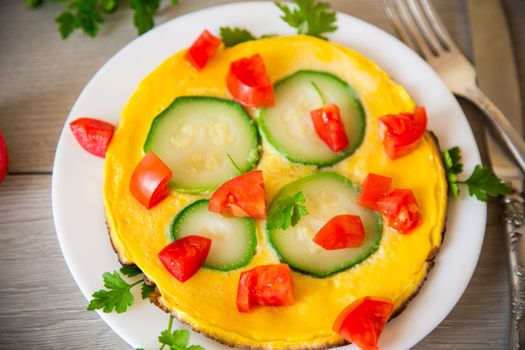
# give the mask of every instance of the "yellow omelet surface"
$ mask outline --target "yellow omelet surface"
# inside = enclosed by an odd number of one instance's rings
[[[343,343],[343,339],[331,330],[332,323],[343,308],[358,298],[372,296],[393,300],[396,309],[402,308],[423,282],[435,253],[441,245],[447,207],[447,187],[438,147],[431,135],[426,135],[418,147],[409,155],[393,161],[388,158],[377,135],[377,120],[382,115],[414,110],[414,103],[403,87],[399,86],[372,62],[355,51],[327,41],[305,36],[290,36],[269,38],[246,42],[230,48],[220,49],[204,69],[198,72],[185,61],[181,52],[170,57],[142,81],[122,112],[120,123],[106,154],[104,192],[105,209],[112,242],[122,262],[136,264],[156,285],[160,294],[157,301],[182,321],[210,337],[227,344],[258,348],[320,348]],[[265,237],[263,221],[257,220],[258,246],[253,260],[243,268],[227,272],[204,268],[184,283],[179,282],[166,270],[156,256],[169,242],[169,229],[175,215],[194,200],[210,196],[186,194],[174,191],[154,208],[147,210],[134,198],[129,189],[131,175],[144,154],[142,148],[153,119],[178,96],[214,96],[230,98],[225,79],[231,61],[256,54],[262,55],[270,78],[275,82],[299,70],[317,70],[332,73],[348,83],[358,93],[366,113],[366,131],[363,143],[354,154],[328,169],[339,173],[360,185],[368,173],[372,172],[393,178],[392,188],[411,188],[415,195],[422,215],[421,224],[409,235],[402,235],[385,226],[379,249],[362,263],[327,278],[316,278],[293,271],[295,303],[288,307],[259,307],[248,313],[238,313],[236,306],[237,283],[241,272],[257,266],[275,263],[279,260]],[[256,168],[263,170],[268,203],[285,184],[317,171],[316,167],[291,163],[283,158],[263,139],[261,159]]]

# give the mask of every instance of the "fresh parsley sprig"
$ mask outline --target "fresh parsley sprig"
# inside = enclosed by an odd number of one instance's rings
[[[159,348],[162,350],[167,346],[169,347],[169,350],[205,350],[205,348],[199,345],[188,345],[190,336],[190,334],[188,330],[181,329],[172,331],[173,320],[173,316],[170,314],[168,329],[164,330],[158,338],[159,343],[163,345]]]
[[[273,204],[267,215],[267,224],[266,222],[267,229],[271,231],[279,229],[286,229],[291,226],[296,226],[302,217],[308,214],[308,210],[306,208],[304,195],[301,191],[292,195],[278,199],[276,203]]]
[[[107,272],[103,274],[103,284],[106,289],[102,289],[93,293],[92,298],[87,308],[87,310],[91,311],[99,309],[106,313],[114,311],[118,313],[126,312],[128,307],[133,305],[134,297],[131,292],[131,288],[142,283],[142,289],[141,294],[143,299],[149,299],[150,295],[154,291],[154,287],[147,285],[142,278],[132,283],[127,283],[117,271],[113,271],[112,273]],[[130,277],[134,277],[143,273],[138,267],[132,266],[125,266],[120,269],[120,272],[124,275]]]
[[[220,27],[220,35],[223,42],[226,47],[234,46],[240,43],[257,39],[255,35],[254,35],[249,31],[245,29],[236,27]]]
[[[292,0],[298,6],[294,8],[276,1],[275,4],[281,10],[283,14],[281,17],[284,21],[292,27],[296,28],[298,34],[304,34],[326,39],[324,34],[333,32],[337,29],[336,22],[336,12],[331,9],[329,4],[317,1],[318,0]]]
[[[461,162],[461,150],[457,146],[444,151],[442,155],[445,167],[449,192],[453,198],[458,198],[460,191],[459,184],[467,185],[470,196],[474,196],[481,201],[486,202],[488,196],[496,196],[510,193],[511,189],[508,185],[495,175],[489,167],[480,165],[476,165],[472,173],[467,180],[462,181],[458,180],[458,176],[463,170],[463,165]]]
[[[65,8],[55,19],[60,33],[63,39],[68,38],[71,34],[77,30],[81,30],[90,37],[95,37],[98,33],[100,25],[104,22],[105,16],[115,11],[118,7],[118,0],[54,0],[52,1],[62,3]],[[154,27],[154,16],[160,6],[161,0],[129,0],[129,5],[134,11],[134,23],[139,35],[144,33]],[[26,4],[28,8],[36,8],[43,4],[46,0],[25,0]],[[171,0],[171,5],[177,5],[180,0]]]

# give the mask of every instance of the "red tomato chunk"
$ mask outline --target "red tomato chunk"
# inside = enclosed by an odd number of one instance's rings
[[[362,186],[361,192],[357,201],[359,205],[368,208],[375,210],[379,210],[377,202],[382,198],[388,194],[389,190],[392,180],[392,178],[379,175],[373,173],[369,173],[365,179]]]
[[[401,233],[408,233],[418,225],[421,219],[420,211],[415,197],[412,191],[408,189],[396,189],[380,200],[379,199],[378,206],[382,214],[386,217],[389,226]]]
[[[314,237],[313,241],[325,249],[329,250],[333,250],[349,248],[353,248],[361,246],[365,238],[365,231],[360,217],[355,215],[340,215],[336,216],[326,223]]]
[[[80,118],[70,123],[70,128],[78,143],[88,152],[98,157],[105,158],[105,154],[114,132],[114,126],[111,124],[100,120],[89,118]]]
[[[167,270],[177,279],[181,282],[184,282],[194,275],[201,267],[204,263],[208,255],[211,245],[211,240],[207,238],[195,235],[191,235],[179,239],[169,244],[158,253],[158,257]]]
[[[2,133],[0,130],[0,183],[3,181],[7,173],[8,169],[8,157],[6,144]]]
[[[285,306],[294,304],[292,273],[287,264],[276,264],[272,265],[259,266],[247,271],[242,272],[239,280],[237,296],[237,307],[240,312],[249,312],[254,306]]]
[[[362,350],[377,350],[379,338],[386,323],[392,314],[393,310],[393,303],[385,299],[370,297],[365,297],[354,302],[344,309],[339,315],[333,325],[333,330],[348,341],[353,343],[358,346]]]
[[[137,200],[148,209],[152,208],[165,198],[170,192],[168,184],[172,176],[172,172],[169,167],[164,164],[161,159],[156,156],[153,152],[148,151],[133,172],[130,183],[130,190]]]
[[[266,202],[264,185],[262,171],[258,170],[254,170],[234,178],[225,183],[214,192],[209,202],[209,210],[226,216],[247,217],[251,217],[255,219],[266,219]]]
[[[415,149],[422,138],[427,126],[427,117],[425,108],[421,107],[417,107],[413,113],[403,113],[396,115],[388,115],[384,116],[379,119],[379,134],[383,141],[384,148],[389,158],[394,159],[407,155]]]
[[[339,108],[334,104],[329,104],[321,108],[310,111],[312,121],[316,132],[323,142],[334,152],[338,152],[343,150],[347,147],[349,143],[340,114]]]
[[[208,62],[215,54],[222,41],[218,38],[213,35],[205,29],[184,55],[185,59],[191,64],[198,70],[202,70],[206,66]]]
[[[234,99],[243,105],[249,107],[271,107],[275,105],[273,86],[269,76],[268,75],[262,57],[258,54],[248,58],[242,58],[231,63],[227,76],[227,86]]]

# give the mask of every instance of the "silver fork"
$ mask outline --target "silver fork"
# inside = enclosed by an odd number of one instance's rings
[[[384,0],[388,17],[396,29],[402,41],[419,53],[434,69],[453,93],[469,100],[479,107],[486,115],[503,140],[523,171],[525,171],[525,143],[521,137],[503,114],[477,86],[475,68],[458,49],[452,40],[429,0]]]

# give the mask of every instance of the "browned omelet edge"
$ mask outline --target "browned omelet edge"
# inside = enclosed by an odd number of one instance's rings
[[[170,310],[162,301],[161,294],[154,281],[144,274],[144,281],[148,286],[156,287],[149,297],[151,302],[159,308],[167,313],[169,313],[180,322],[189,326],[192,330],[218,342],[231,347],[235,347],[243,349],[260,350],[273,350],[271,346],[267,347],[263,346],[249,346],[241,344],[227,342],[220,338],[204,332],[192,323],[188,322],[174,310]],[[446,212],[441,235],[441,244],[430,252],[426,260],[427,267],[425,276],[412,294],[408,296],[404,302],[394,311],[389,321],[401,314],[412,300],[418,295],[430,272],[435,264],[435,259],[442,245],[446,230],[447,213]],[[339,342],[329,343],[313,346],[289,347],[288,350],[321,350],[341,346],[350,343],[343,339]],[[108,230],[110,241],[113,249],[117,255],[119,262],[124,266],[137,266],[131,261],[127,260],[114,243],[109,225],[106,225]],[[442,150],[438,139],[432,131],[428,130],[426,132],[427,139],[432,142],[438,153],[442,155]],[[448,185],[445,190],[448,199]],[[441,156],[439,161],[443,162]]]

